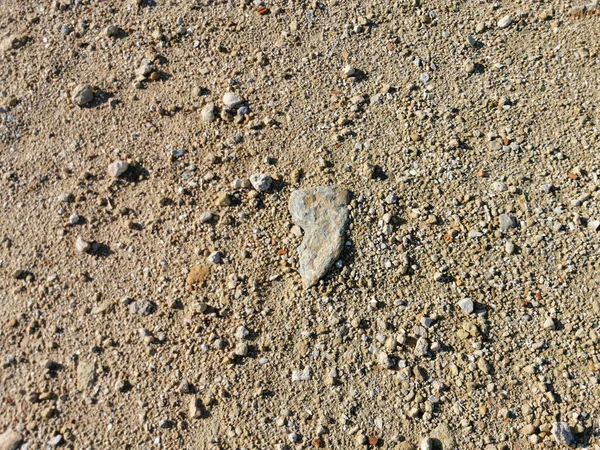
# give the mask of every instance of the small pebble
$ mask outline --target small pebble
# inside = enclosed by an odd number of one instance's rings
[[[209,255],[207,259],[210,263],[217,264],[221,263],[222,261],[222,256],[221,252],[217,251],[214,251]]]
[[[208,223],[212,220],[213,216],[212,213],[208,212],[204,212],[200,215],[199,219],[201,223]]]
[[[347,78],[354,76],[357,72],[356,68],[350,65],[346,65],[342,70],[343,75]]]
[[[92,86],[88,84],[80,84],[74,88],[72,92],[71,99],[74,104],[78,106],[83,106],[90,102],[94,99],[94,91]]]
[[[228,92],[224,94],[223,99],[223,104],[228,107],[230,108],[234,108],[238,106],[244,102],[244,100],[238,93],[232,92]]]
[[[107,171],[110,177],[117,178],[119,177],[126,172],[129,166],[127,162],[121,160],[117,160],[108,165]]]
[[[209,103],[204,106],[201,111],[201,117],[202,121],[209,123],[214,121],[216,117],[216,108],[214,104],[213,103]]]
[[[459,307],[467,314],[472,314],[474,310],[474,306],[473,301],[469,298],[462,298],[458,303]]]
[[[503,16],[497,23],[498,28],[499,28],[503,29],[508,27],[512,24],[512,20],[511,16],[507,15],[505,16]]]
[[[263,174],[253,174],[250,178],[250,182],[254,188],[258,191],[262,192],[266,191],[270,188],[272,183],[272,179],[269,175]]]
[[[86,253],[90,251],[91,247],[90,243],[86,241],[80,236],[78,236],[76,240],[75,245],[76,250],[82,253]]]

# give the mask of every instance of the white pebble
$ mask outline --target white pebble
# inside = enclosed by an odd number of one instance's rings
[[[116,160],[110,164],[109,165],[107,170],[109,175],[114,178],[117,178],[127,171],[128,167],[128,163],[124,161],[120,160]]]

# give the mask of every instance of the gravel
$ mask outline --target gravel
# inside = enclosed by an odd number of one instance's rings
[[[200,448],[345,448],[440,449],[594,448],[598,431],[600,338],[599,266],[600,194],[598,75],[598,5],[588,2],[418,2],[263,2],[73,1],[0,2],[0,185],[0,265],[6,274],[0,287],[2,391],[1,433],[12,429],[27,448],[46,448],[60,434],[62,448]]]

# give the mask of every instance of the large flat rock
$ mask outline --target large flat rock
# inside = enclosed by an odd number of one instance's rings
[[[316,187],[293,191],[290,197],[289,209],[294,223],[303,229],[304,233],[303,241],[298,248],[299,260],[299,270],[304,286],[308,288],[316,284],[338,258],[343,250],[345,233],[348,223],[349,216],[347,207],[349,199],[349,193],[344,189],[332,186]]]
[[[22,441],[22,437],[21,434],[15,431],[8,427],[0,436],[0,450],[16,450],[20,445]]]

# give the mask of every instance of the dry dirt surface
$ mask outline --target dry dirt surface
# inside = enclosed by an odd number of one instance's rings
[[[502,450],[600,448],[600,109],[600,6],[567,0],[365,0],[132,0],[0,0],[0,449],[337,449]],[[301,189],[298,206],[302,227],[290,215],[290,195]]]

